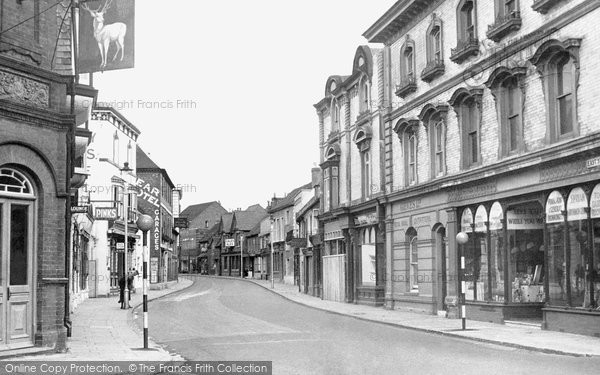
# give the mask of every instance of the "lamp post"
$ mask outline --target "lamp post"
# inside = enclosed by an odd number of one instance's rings
[[[240,237],[240,276],[243,280],[244,277],[243,270],[243,243],[244,237],[242,234]]]
[[[274,240],[273,235],[273,229],[274,223],[272,218],[271,217],[270,237],[271,257],[270,262],[271,260],[271,288],[274,289],[274,248],[273,244]]]
[[[147,233],[151,228],[153,224],[152,218],[148,215],[142,214],[141,216],[140,214],[136,223],[138,227],[143,233],[143,253],[142,251],[143,269],[142,273],[143,279],[143,331],[144,349],[148,349],[148,306],[147,302],[148,284],[147,260],[148,258],[147,254],[148,248],[147,237]]]
[[[130,189],[130,184],[122,178],[123,172],[130,172],[134,170],[129,167],[129,163],[125,162],[122,169],[120,167],[121,178],[112,177],[111,181],[117,185],[123,187],[123,206],[124,236],[124,259],[123,263],[124,291],[123,300],[121,305],[121,309],[130,309],[129,300],[130,292],[128,286],[128,269],[127,265],[128,247],[128,223],[129,219],[128,214],[129,209],[128,204]]]
[[[469,238],[467,233],[463,232],[459,232],[456,236],[456,240],[459,245],[460,253],[460,269],[458,275],[459,279],[460,291],[459,306],[462,323],[462,330],[466,330],[466,299],[465,295],[466,291],[466,281],[464,280],[465,268],[464,245],[468,242]]]

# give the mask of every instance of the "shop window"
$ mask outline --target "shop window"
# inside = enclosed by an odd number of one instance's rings
[[[577,120],[577,92],[579,73],[579,53],[580,39],[566,39],[565,41],[551,40],[541,45],[530,60],[537,68],[544,87],[547,117],[547,127],[546,142],[551,143],[579,136],[579,126]]]
[[[375,227],[366,228],[361,231],[362,244],[361,245],[361,267],[362,285],[376,285],[377,279],[376,241]]]
[[[548,251],[548,267],[549,287],[548,294],[549,300],[552,305],[563,306],[568,304],[567,282],[567,275],[566,271],[567,267],[567,243],[565,233],[565,224],[564,220],[565,206],[563,197],[561,193],[557,191],[553,191],[549,196],[546,203],[546,226],[548,233],[548,243],[545,250]]]
[[[523,106],[525,95],[525,85],[522,83],[526,72],[526,68],[517,68],[509,69],[505,67],[500,67],[493,71],[486,84],[491,90],[496,102],[498,121],[500,125],[499,146],[501,156],[507,156],[524,151],[523,118]]]
[[[454,93],[448,103],[453,107],[458,119],[461,135],[461,169],[468,169],[481,164],[481,151],[480,147],[481,141],[481,125],[482,107],[481,102],[483,91],[482,89],[474,89],[468,90],[461,88]]]
[[[494,202],[490,208],[489,217],[490,247],[489,245],[489,265],[491,292],[491,300],[495,302],[504,302],[506,299],[504,288],[505,283],[504,274],[504,268],[505,250],[503,225],[504,215],[502,207],[499,202]]]
[[[511,207],[507,210],[506,216],[507,224],[507,245],[509,262],[508,273],[508,280],[511,284],[511,301],[515,303],[545,302],[545,294],[543,285],[544,277],[544,237],[543,210],[541,205],[535,201]]]

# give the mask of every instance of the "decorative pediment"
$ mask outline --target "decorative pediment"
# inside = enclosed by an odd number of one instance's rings
[[[353,66],[352,73],[354,74],[358,71],[362,71],[370,78],[373,74],[373,59],[370,47],[366,46],[359,46],[356,51],[355,56],[353,62]]]
[[[434,116],[439,116],[445,119],[449,108],[447,104],[439,103],[435,105],[430,103],[425,105],[418,116],[425,126],[429,125],[428,124],[430,119]]]
[[[368,150],[370,146],[372,135],[372,129],[370,125],[364,125],[359,127],[356,131],[354,135],[353,140],[361,152]]]
[[[462,104],[465,100],[470,99],[476,100],[474,101],[480,104],[483,94],[483,88],[476,88],[468,89],[464,88],[460,88],[456,90],[448,101],[448,104],[453,107],[456,108]]]
[[[411,131],[418,131],[419,121],[418,119],[406,119],[402,118],[397,122],[393,129],[396,134],[400,137],[401,137],[404,132]]]
[[[552,39],[543,43],[529,60],[534,65],[538,67],[538,70],[549,61],[557,54],[567,52],[572,56],[576,65],[579,66],[579,49],[582,39],[576,38],[569,38],[562,41],[556,39]]]
[[[493,71],[490,75],[485,85],[489,88],[497,87],[505,80],[510,77],[514,77],[519,79],[525,76],[527,72],[527,67],[516,67],[512,68],[504,67],[499,67]]]
[[[334,144],[329,145],[325,150],[324,156],[327,161],[335,160],[339,160],[339,158],[341,154],[341,149],[338,143],[334,143]]]

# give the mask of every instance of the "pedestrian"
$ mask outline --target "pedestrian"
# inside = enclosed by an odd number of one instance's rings
[[[135,276],[139,275],[139,273],[134,267],[132,270],[131,268],[128,276],[127,281],[129,292],[129,299],[130,301],[131,294],[134,289],[134,280]]]
[[[121,276],[118,281],[119,285],[120,293],[120,297],[118,303],[121,303],[121,307],[123,307],[124,301],[125,283],[125,276]]]

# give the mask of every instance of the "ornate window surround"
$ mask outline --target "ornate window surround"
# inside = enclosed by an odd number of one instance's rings
[[[442,75],[445,71],[443,45],[444,47],[443,32],[443,21],[434,13],[432,13],[432,18],[426,33],[426,44],[427,62],[426,66],[421,73],[421,79],[426,82],[430,82],[437,77]],[[434,32],[437,29],[439,33],[440,55],[436,57]]]
[[[447,119],[448,105],[444,104],[439,104],[435,105],[431,104],[427,104],[423,108],[418,116],[427,131],[429,137],[430,151],[430,175],[432,179],[445,175],[447,173],[446,162],[446,145]],[[436,173],[437,165],[436,160],[435,139],[436,124],[441,121],[442,123],[442,134],[441,138],[442,148],[442,159],[439,173]]]
[[[577,120],[578,116],[577,109],[578,97],[577,93],[579,84],[580,66],[579,47],[580,49],[582,39],[578,38],[568,38],[561,41],[554,39],[547,41],[540,46],[529,61],[536,67],[542,81],[543,88],[546,106],[546,117],[547,121],[546,142],[548,144],[579,136],[579,124]],[[572,104],[572,113],[573,117],[572,121],[573,129],[571,133],[561,135],[559,129],[560,126],[555,102],[556,96],[557,77],[556,70],[556,62],[567,55],[572,59],[575,70],[571,88],[573,97]]]
[[[490,89],[495,101],[499,126],[499,156],[505,157],[515,153],[517,154],[525,151],[524,134],[524,112],[526,96],[525,77],[528,69],[524,67],[516,67],[511,69],[506,67],[499,67],[492,72],[485,84]],[[510,150],[510,125],[508,122],[508,110],[505,96],[506,94],[506,81],[515,79],[520,90],[520,98],[519,119],[520,123],[517,135],[517,148],[513,151]]]
[[[457,116],[459,126],[462,152],[460,154],[460,165],[462,170],[464,170],[477,166],[481,164],[481,134],[482,112],[482,104],[483,88],[474,88],[470,89],[462,88],[458,88],[453,94],[448,102],[450,106],[452,106]],[[471,101],[476,105],[478,114],[477,135],[477,141],[478,147],[477,154],[478,158],[476,162],[471,161],[467,156],[468,149],[466,148],[468,137],[467,124],[464,123],[464,116],[463,111],[468,110],[468,106],[467,103]]]
[[[403,149],[404,168],[403,185],[406,186],[411,186],[418,183],[418,151],[413,155],[415,164],[414,179],[411,181],[409,174],[409,141],[411,136],[415,136],[415,149],[418,150],[418,137],[419,125],[420,123],[418,119],[399,119],[393,129],[398,136]]]

